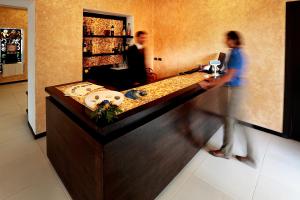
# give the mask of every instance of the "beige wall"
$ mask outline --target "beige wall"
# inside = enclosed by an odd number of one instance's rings
[[[46,0],[36,0],[36,111],[37,133],[45,132],[45,98],[46,94],[44,91],[45,87],[65,83],[82,80],[82,18],[83,8],[88,9],[133,15],[135,19],[134,30],[144,30],[148,32],[150,37],[149,46],[149,51],[153,52],[152,48],[153,44],[152,33],[152,1],[148,0],[123,0],[121,1],[111,0],[54,0],[50,1]]]
[[[0,27],[7,28],[16,28],[23,29],[24,37],[24,47],[23,45],[24,53],[24,62],[23,60],[24,66],[24,74],[22,75],[18,75],[6,77],[1,77],[1,74],[0,77],[0,83],[13,82],[13,81],[26,80],[27,78],[27,27],[27,23],[28,19],[27,10],[4,7],[0,7]]]
[[[124,0],[120,1],[110,0],[71,0],[55,0],[51,1],[45,0],[36,0],[36,93],[37,133],[45,131],[45,95],[44,88],[52,85],[81,80],[82,72],[82,14],[83,8],[95,10],[127,14],[134,16],[135,24],[134,30],[146,30],[149,34],[149,66],[152,62],[153,55],[163,57],[163,62],[154,62],[153,66],[160,77],[164,77],[175,74],[196,64],[204,63],[211,58],[218,52],[226,50],[223,43],[224,32],[234,29],[242,32],[246,42],[245,51],[248,62],[248,96],[245,102],[244,111],[246,115],[242,119],[251,123],[281,132],[282,130],[284,59],[284,34],[285,4],[284,0],[260,0],[253,1],[249,0],[174,0],[170,1],[152,0]]]
[[[197,64],[205,63],[219,51],[227,51],[223,43],[224,39],[224,33],[229,30],[237,30],[242,33],[246,44],[244,50],[247,57],[247,65],[248,73],[246,74],[248,81],[247,93],[248,95],[244,103],[244,114],[241,118],[245,121],[280,132],[282,131],[284,80],[284,41],[285,19],[285,0],[265,0],[184,0],[164,1],[156,0],[154,10],[154,55],[164,58],[162,62],[155,62],[154,66],[160,77],[170,76],[189,68]]]

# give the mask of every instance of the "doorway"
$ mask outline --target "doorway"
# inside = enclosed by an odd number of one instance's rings
[[[36,119],[35,104],[36,106],[35,99],[35,14],[35,1],[33,0],[0,0],[0,6],[12,8],[23,9],[27,10],[28,14],[28,18],[27,23],[28,28],[27,47],[27,56],[28,60],[27,67],[28,65],[27,72],[27,78],[28,80],[27,85],[28,83],[27,102],[26,100],[28,112],[27,116],[28,123],[31,128],[33,131],[34,137],[36,133]]]
[[[27,56],[28,21],[28,13],[27,9],[14,8],[8,7],[0,6],[0,62],[0,84],[12,83],[13,82],[27,81],[27,65],[28,67]]]
[[[285,64],[285,79],[284,114],[284,125],[283,130],[286,135],[286,137],[300,141],[300,89],[298,88],[300,77],[299,79],[300,71],[300,28],[299,24],[300,18],[300,1],[296,1],[292,2],[286,2],[286,41]]]

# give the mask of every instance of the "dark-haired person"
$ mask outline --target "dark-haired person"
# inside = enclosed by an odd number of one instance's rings
[[[203,88],[209,88],[217,86],[223,86],[222,90],[226,92],[225,101],[224,126],[224,135],[223,144],[221,148],[217,150],[210,151],[211,154],[217,157],[229,158],[234,156],[232,151],[234,142],[234,128],[237,123],[236,116],[240,105],[242,101],[243,86],[243,82],[242,77],[245,65],[244,57],[241,46],[242,46],[241,37],[239,33],[235,31],[230,31],[226,33],[225,43],[231,50],[230,55],[227,64],[227,70],[224,76],[218,79],[214,79],[210,81],[199,82],[199,85]],[[254,161],[251,156],[251,151],[246,132],[244,134],[244,138],[247,144],[247,155],[243,156],[235,155],[238,160],[245,161],[250,161],[254,164]]]
[[[127,53],[127,58],[129,75],[130,81],[134,84],[143,84],[147,83],[147,77],[145,59],[145,49],[144,45],[146,41],[147,37],[147,33],[143,31],[138,31],[135,36],[135,40],[136,40],[135,44],[129,47]]]

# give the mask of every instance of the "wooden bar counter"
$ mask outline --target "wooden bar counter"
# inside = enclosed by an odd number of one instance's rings
[[[206,111],[217,112],[218,88],[205,91],[196,83],[207,78],[205,74],[197,72],[193,74],[177,76],[137,88],[147,91],[148,95],[139,101],[126,99],[120,106],[123,111],[115,122],[104,126],[97,125],[89,116],[90,110],[80,102],[80,99],[75,99],[64,95],[63,89],[66,85],[49,87],[45,90],[51,95],[46,99],[47,113],[47,153],[51,162],[73,199],[78,200],[153,200],[182,169],[193,157],[221,125],[222,120]]]

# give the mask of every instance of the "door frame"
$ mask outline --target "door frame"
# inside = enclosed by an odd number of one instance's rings
[[[33,131],[34,135],[37,135],[36,126],[36,100],[35,95],[36,97],[35,80],[36,64],[35,51],[36,53],[35,44],[35,39],[36,31],[35,27],[36,17],[35,4],[35,0],[0,0],[0,6],[15,8],[26,9],[28,13],[28,39],[27,43],[28,43],[27,47],[28,55],[27,53],[28,59],[28,66],[27,70],[28,70],[27,74],[28,78],[28,94],[27,98],[28,106],[28,121],[29,125]]]
[[[290,60],[288,59],[288,55],[290,55],[290,49],[287,34],[288,34],[287,27],[289,22],[288,21],[288,7],[291,5],[299,5],[300,7],[300,1],[287,1],[286,4],[286,22],[285,43],[285,61],[284,88],[284,110],[283,115],[284,113],[283,120],[283,133],[284,137],[294,139],[296,139],[294,134],[293,136],[293,102],[291,99],[291,85],[293,84],[291,78],[292,71],[289,67],[292,65]],[[299,139],[299,135],[297,138]]]

